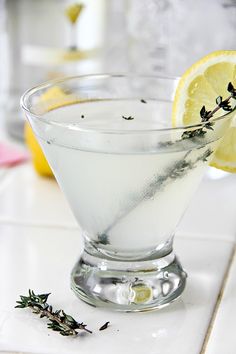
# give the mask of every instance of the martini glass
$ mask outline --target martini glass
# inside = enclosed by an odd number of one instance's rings
[[[54,173],[59,185],[66,196],[73,212],[82,230],[84,248],[71,274],[71,287],[77,296],[91,305],[102,306],[122,311],[143,311],[163,307],[178,298],[183,291],[186,283],[186,274],[173,250],[173,241],[176,228],[212,156],[231,120],[232,113],[212,119],[212,130],[208,129],[200,122],[196,125],[172,128],[171,119],[172,100],[177,83],[176,79],[146,76],[122,75],[91,75],[79,77],[72,77],[46,83],[27,91],[22,98],[22,107]]]

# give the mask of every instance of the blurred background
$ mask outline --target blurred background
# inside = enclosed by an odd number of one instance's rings
[[[25,122],[19,105],[20,97],[26,89],[46,80],[62,76],[103,72],[131,72],[152,73],[171,76],[179,76],[194,62],[209,52],[220,49],[235,49],[236,33],[236,0],[130,0],[84,0],[79,2],[66,0],[0,0],[0,129],[5,131],[7,135],[20,141],[24,141],[24,130]]]

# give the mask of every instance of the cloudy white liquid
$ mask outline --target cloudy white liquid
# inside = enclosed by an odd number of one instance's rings
[[[39,141],[58,181],[68,200],[75,216],[81,226],[86,237],[98,242],[100,236],[105,234],[109,243],[104,246],[114,252],[147,250],[157,247],[172,235],[184,211],[200,180],[206,165],[200,158],[208,149],[213,147],[214,143],[206,144],[189,149],[188,144],[180,149],[178,145],[161,150],[159,144],[160,133],[156,139],[154,135],[142,134],[143,130],[156,129],[165,127],[171,110],[170,104],[165,102],[151,102],[143,103],[139,100],[125,101],[110,101],[90,102],[63,107],[49,112],[45,116],[45,120],[68,124],[67,128],[57,127],[50,123],[44,133],[39,133]],[[185,161],[193,166],[183,176],[170,178],[169,174],[177,164]],[[140,131],[141,135],[128,135],[133,130]],[[121,117],[135,117],[132,121]],[[77,128],[85,131],[76,132]],[[110,130],[109,134],[103,130]]]

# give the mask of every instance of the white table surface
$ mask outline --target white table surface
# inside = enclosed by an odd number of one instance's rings
[[[69,275],[72,267],[81,250],[80,232],[66,201],[54,180],[42,178],[36,175],[30,163],[8,169],[0,169],[0,279],[1,283],[0,300],[0,353],[14,353],[63,354],[77,353],[86,354],[130,353],[139,354],[197,354],[201,353],[212,354],[236,354],[236,259],[233,255],[235,251],[236,215],[236,176],[212,169],[208,170],[180,225],[176,236],[175,249],[189,275],[186,289],[181,299],[164,309],[148,313],[124,314],[93,308],[83,303],[74,296],[69,287]],[[63,337],[46,329],[44,321],[25,310],[14,310],[15,302],[21,294],[26,294],[29,288],[33,288],[37,293],[52,292],[50,302],[57,308],[62,308],[83,321],[93,330],[93,334],[74,339]],[[101,333],[97,329],[106,321],[110,321],[110,327]]]

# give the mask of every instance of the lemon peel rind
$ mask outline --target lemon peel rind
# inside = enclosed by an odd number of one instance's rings
[[[227,51],[223,50],[219,50],[221,51],[216,51],[202,58],[190,67],[184,74],[181,78],[177,87],[174,99],[173,107],[172,112],[172,123],[174,127],[181,125],[183,126],[183,121],[184,115],[186,108],[186,103],[188,99],[191,99],[191,96],[189,96],[188,89],[191,83],[194,79],[203,75],[205,78],[207,83],[211,84],[210,83],[206,76],[204,76],[205,71],[212,65],[225,62],[226,63],[231,63],[235,65],[234,74],[236,71],[236,51],[232,50]],[[224,159],[219,158],[215,155],[209,165],[218,169],[228,172],[236,173],[236,159],[227,157]],[[235,73],[233,77],[228,81],[235,80]]]
[[[209,166],[222,170],[223,170],[227,172],[236,173],[236,166],[234,167],[227,166],[225,165],[220,164],[222,163],[218,163],[214,161],[210,163]]]
[[[172,112],[172,123],[174,127],[183,125],[183,116],[185,109],[185,103],[189,97],[187,93],[187,89],[189,85],[193,80],[195,78],[204,74],[204,73],[208,67],[214,64],[227,61],[236,65],[236,51],[232,50],[227,51],[223,51],[219,50],[221,51],[216,51],[209,54],[203,57],[195,63],[188,69],[185,72],[182,77],[181,77],[176,90],[174,100]]]

